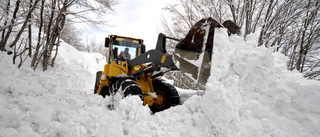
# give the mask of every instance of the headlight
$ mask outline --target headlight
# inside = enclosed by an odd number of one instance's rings
[[[105,75],[101,75],[101,80],[106,80],[107,78],[107,76]]]

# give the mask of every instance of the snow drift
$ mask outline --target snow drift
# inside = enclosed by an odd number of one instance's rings
[[[256,47],[257,41],[254,35],[248,36],[246,42],[240,37],[233,35],[229,37],[224,28],[216,29],[213,57],[212,72],[203,95],[193,91],[178,89],[179,93],[184,97],[180,105],[152,115],[148,107],[143,105],[139,97],[133,96],[121,100],[116,110],[110,110],[106,107],[111,99],[92,94],[96,70],[102,69],[106,59],[100,54],[80,52],[65,43],[60,48],[55,67],[43,72],[39,70],[35,72],[26,64],[20,69],[11,64],[11,57],[0,51],[0,104],[0,136],[8,137],[15,136],[96,136],[143,136],[147,137],[154,136],[190,137],[207,136],[298,136],[320,136],[320,96],[320,81],[305,80],[300,73],[286,70],[286,62],[287,58],[279,53],[273,52],[272,48]]]

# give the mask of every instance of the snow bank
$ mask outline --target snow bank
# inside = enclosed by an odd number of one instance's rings
[[[105,62],[103,56],[96,54],[81,53],[68,45],[64,44],[60,47],[60,52],[54,68],[50,68],[45,73],[38,69],[35,73],[27,64],[24,68],[19,69],[11,63],[11,57],[0,51],[0,64],[1,68],[0,75],[0,92],[0,97],[1,101],[0,110],[0,137],[12,137],[17,136],[28,137],[33,136],[37,137],[50,136],[103,136],[107,135],[114,136],[123,136],[123,131],[121,121],[116,112],[105,109],[109,99],[104,99],[97,95],[93,95],[94,73],[89,72],[94,68],[85,60],[96,59],[103,63],[94,65],[102,67]]]
[[[242,37],[234,36],[229,37],[224,29],[216,29],[212,69],[212,73],[206,85],[206,90],[203,96],[195,95],[185,101],[183,105],[177,106],[154,115],[138,122],[128,136],[209,136],[303,136],[319,136],[320,132],[318,128],[320,125],[320,97],[319,93],[320,87],[320,81],[305,80],[299,72],[286,71],[286,57],[279,53],[274,53],[273,49],[269,49],[262,47],[256,47],[257,43],[254,36],[247,37],[247,41],[242,40]]]
[[[282,55],[264,47],[256,47],[257,43],[254,36],[247,37],[247,42],[242,41],[240,37],[234,36],[228,37],[223,29],[217,29],[213,60],[219,60],[212,64],[212,74],[207,83],[207,90],[203,98],[202,103],[207,105],[202,109],[210,119],[211,123],[217,130],[217,135],[226,136],[319,136],[320,132],[318,128],[320,125],[320,81],[305,80],[300,73],[287,71],[285,62],[287,58]]]
[[[109,110],[107,106],[111,99],[92,94],[95,77],[95,72],[102,69],[106,59],[100,54],[79,52],[67,44],[61,45],[54,69],[50,68],[46,72],[34,71],[26,65],[20,69],[11,64],[11,57],[0,51],[0,136],[6,137],[19,136],[46,136],[50,137],[57,136],[116,136],[143,137],[158,136],[185,137],[240,136],[320,136],[320,100],[320,81],[305,80],[300,73],[286,70],[286,57],[269,49],[262,47],[256,47],[257,39],[253,36],[248,36],[246,41],[237,36],[228,36],[224,29],[216,29],[213,57],[212,73],[206,86],[207,91],[191,91],[179,89],[183,104],[152,115],[148,107],[143,105],[139,97],[133,96],[121,100],[116,110]]]

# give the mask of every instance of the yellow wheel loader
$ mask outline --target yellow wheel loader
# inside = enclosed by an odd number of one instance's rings
[[[214,36],[214,28],[226,26],[229,34],[233,33],[237,33],[240,28],[230,21],[226,21],[223,25],[211,18],[204,18],[194,25],[184,39],[178,39],[166,36],[160,33],[158,37],[157,45],[155,50],[145,51],[145,46],[142,39],[113,35],[112,35],[105,39],[105,47],[109,48],[107,55],[108,59],[103,71],[98,71],[96,75],[96,80],[94,89],[94,93],[104,96],[102,97],[119,95],[123,98],[130,95],[135,95],[140,96],[144,105],[148,105],[154,113],[179,104],[179,95],[176,89],[173,85],[167,83],[159,78],[164,75],[164,73],[176,70],[180,70],[180,74],[185,76],[198,86],[203,87],[207,80],[210,74],[210,67]],[[170,39],[179,41],[175,48],[173,55],[168,55],[166,48],[166,39]],[[175,79],[178,82],[183,80]]]
[[[177,70],[177,68],[174,64],[171,56],[165,54],[158,50],[152,50],[145,52],[145,46],[142,39],[139,39],[114,35],[112,35],[105,39],[105,47],[109,48],[108,54],[109,58],[105,66],[103,71],[98,71],[96,75],[96,79],[95,88],[94,92],[103,96],[113,96],[119,93],[123,98],[129,95],[138,95],[143,100],[143,104],[149,106],[153,112],[161,111],[165,109],[179,104],[179,96],[177,91],[174,86],[171,85],[158,78],[163,75],[163,72],[159,71],[162,68],[167,68],[166,71]]]

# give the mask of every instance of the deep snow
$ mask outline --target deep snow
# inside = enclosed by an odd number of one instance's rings
[[[95,77],[95,72],[102,69],[106,59],[100,54],[80,52],[65,43],[61,45],[55,66],[43,73],[40,69],[35,72],[26,64],[19,69],[11,63],[12,57],[0,51],[0,136],[6,137],[21,136],[63,136],[67,137],[74,136],[118,136],[134,136],[156,137],[169,136],[173,137],[224,136],[277,136],[281,137],[290,136],[320,136],[320,81],[305,80],[301,74],[295,71],[287,71],[285,62],[288,59],[279,53],[274,53],[272,48],[256,47],[258,41],[254,35],[248,36],[245,42],[241,37],[233,35],[228,37],[225,29],[216,29],[212,68],[212,73],[206,85],[206,91],[193,91],[178,89],[183,104],[152,115],[148,107],[143,105],[139,97],[134,96],[123,99],[116,110],[111,110],[107,108],[110,98],[106,98],[93,94],[93,88]]]

